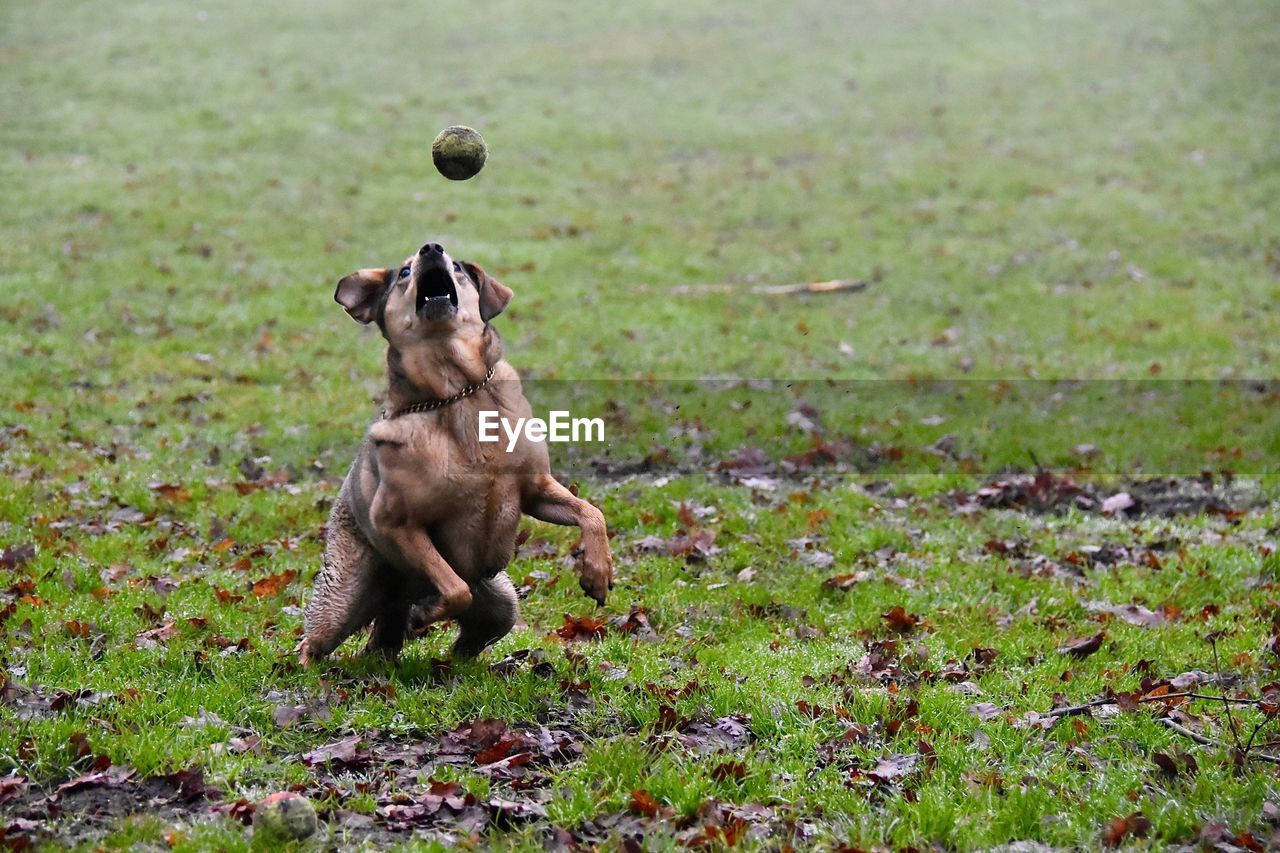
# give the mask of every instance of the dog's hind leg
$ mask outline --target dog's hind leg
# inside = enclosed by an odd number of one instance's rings
[[[340,496],[332,511],[326,530],[326,545],[322,570],[317,577],[304,616],[304,638],[300,646],[300,662],[305,666],[328,655],[348,637],[368,624],[375,616],[380,597],[379,586],[385,586],[381,558],[368,543],[359,530],[345,500]]]
[[[506,572],[501,572],[472,586],[473,602],[472,607],[456,618],[462,630],[452,648],[452,655],[462,658],[476,657],[490,645],[505,636],[516,622],[518,615],[518,598],[514,587]]]
[[[405,641],[409,623],[410,610],[413,603],[404,592],[400,584],[386,586],[380,591],[372,632],[365,650],[365,654],[380,654],[393,661],[398,655]]]

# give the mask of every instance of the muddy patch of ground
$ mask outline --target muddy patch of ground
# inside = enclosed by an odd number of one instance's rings
[[[1112,486],[1078,481],[1070,475],[1047,470],[1033,472],[1016,471],[1000,475],[973,492],[953,492],[950,498],[959,513],[973,513],[988,509],[1010,509],[1037,514],[1060,514],[1073,509],[1117,517],[1159,516],[1170,517],[1208,514],[1235,518],[1248,509],[1264,503],[1265,499],[1256,482],[1206,476],[1187,478],[1164,478],[1125,481]]]

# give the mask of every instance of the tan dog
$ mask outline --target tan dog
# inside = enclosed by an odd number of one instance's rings
[[[506,634],[517,620],[517,596],[504,570],[514,553],[520,515],[581,528],[583,551],[580,582],[586,594],[602,605],[612,584],[612,560],[604,517],[596,507],[572,494],[551,475],[546,444],[522,439],[510,453],[503,444],[478,442],[479,411],[489,409],[511,420],[532,415],[515,370],[504,360],[500,339],[488,322],[508,305],[513,293],[473,263],[453,261],[438,243],[428,243],[397,268],[360,270],[340,280],[334,297],[358,323],[376,322],[388,344],[386,405],[382,417],[372,424],[334,504],[328,524],[324,565],[306,609],[300,659],[304,665],[327,655],[351,634],[374,622],[367,649],[395,657],[404,642],[411,608],[418,610],[416,622],[455,618],[462,629],[452,649],[456,655],[472,657]]]

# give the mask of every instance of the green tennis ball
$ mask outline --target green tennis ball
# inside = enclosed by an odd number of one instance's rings
[[[443,176],[451,180],[459,181],[469,179],[481,171],[487,159],[487,147],[481,135],[475,129],[465,126],[451,126],[441,131],[432,144],[432,154],[434,165]]]
[[[314,806],[307,798],[292,792],[280,792],[268,796],[255,807],[253,821],[255,830],[262,830],[267,834],[286,839],[306,839],[318,830],[318,819]]]

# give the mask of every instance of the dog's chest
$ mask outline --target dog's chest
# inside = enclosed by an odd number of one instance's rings
[[[512,556],[520,515],[520,486],[525,463],[520,454],[509,454],[496,446],[463,443],[425,418],[422,424],[396,424],[401,428],[370,434],[377,446],[376,463],[367,470],[363,491],[371,496],[379,492],[397,508],[394,514],[403,523],[426,530],[446,561],[464,578],[491,574],[502,569]]]

